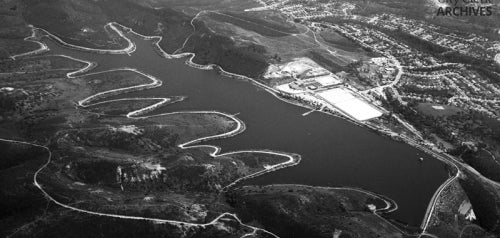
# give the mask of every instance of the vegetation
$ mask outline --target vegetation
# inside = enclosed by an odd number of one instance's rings
[[[68,69],[79,68],[81,64],[57,57],[44,57],[1,62],[0,70],[6,73],[0,87],[13,87],[17,89],[0,92],[0,123],[2,132],[13,131],[20,138],[41,143],[48,142],[53,155],[52,162],[40,174],[39,181],[47,192],[60,201],[82,209],[118,214],[165,218],[200,223],[208,222],[222,212],[234,209],[245,221],[262,226],[284,236],[331,237],[333,233],[342,232],[340,237],[403,236],[400,232],[367,210],[367,205],[384,206],[383,200],[359,192],[295,186],[257,188],[246,187],[223,194],[223,187],[239,179],[262,171],[269,166],[276,165],[287,160],[282,156],[255,153],[237,154],[213,158],[206,149],[179,149],[177,145],[198,138],[222,133],[234,129],[235,123],[222,116],[201,114],[173,115],[137,120],[121,117],[128,112],[143,107],[153,102],[124,102],[102,104],[89,109],[75,108],[75,101],[106,90],[146,83],[151,80],[131,72],[117,72],[67,80],[65,74]],[[155,8],[131,0],[81,1],[50,0],[35,2],[13,0],[7,11],[2,11],[0,58],[5,58],[14,54],[34,49],[38,45],[21,40],[30,34],[28,23],[44,28],[70,43],[96,48],[122,48],[126,42],[103,25],[113,20],[145,35],[159,35],[163,38],[159,45],[170,54],[181,47],[185,39],[190,37],[182,51],[195,53],[194,62],[201,64],[217,64],[227,71],[256,78],[262,74],[270,61],[281,61],[281,57],[270,47],[257,41],[235,41],[230,35],[214,32],[200,20],[194,20],[195,30],[191,25],[192,16],[176,8]],[[2,186],[0,209],[5,212],[0,218],[1,236],[17,232],[21,236],[37,235],[41,237],[64,235],[71,236],[133,236],[150,237],[159,234],[192,237],[228,237],[253,232],[231,217],[202,228],[192,228],[92,216],[49,205],[33,182],[33,174],[47,159],[47,151],[34,147],[15,146],[0,142],[0,149],[7,152],[0,164]],[[475,136],[486,136],[480,139],[492,141],[498,140],[498,132],[493,129],[494,122],[483,120],[480,115],[467,116],[460,113],[440,117],[415,115],[415,104],[407,108],[390,101],[390,106],[423,131],[433,133],[458,143],[457,139],[449,136],[452,128],[444,126],[466,119],[462,126],[468,131],[480,131]],[[210,13],[210,17],[217,21],[226,22],[266,37],[284,37],[300,32],[292,25],[287,25],[279,19],[266,20],[260,19],[258,13],[226,13],[222,14]],[[498,233],[498,202],[491,189],[463,180],[467,193],[473,196],[484,196],[472,200],[482,226]],[[484,159],[473,150],[461,152],[463,159],[487,176],[497,180],[492,158]],[[344,70],[347,66],[341,66],[313,49],[305,53],[332,71]],[[487,63],[467,58],[465,62],[480,70],[491,66]],[[439,53],[446,52],[434,45],[423,45],[425,49]],[[453,60],[462,56],[453,52],[440,55]],[[406,35],[399,35],[412,44],[422,43]],[[114,116],[103,117],[89,112],[110,113]],[[435,91],[430,94],[449,96],[447,92]]]
[[[398,41],[404,42],[409,46],[418,50],[429,54],[433,56],[446,62],[455,63],[460,63],[468,65],[473,69],[490,78],[496,82],[500,82],[500,66],[492,60],[488,60],[477,58],[463,54],[459,52],[451,50],[439,45],[433,43],[412,35],[401,30],[400,29],[393,31],[380,27],[375,27],[379,30],[389,35]]]
[[[500,202],[498,199],[498,191],[490,185],[484,183],[480,181],[471,174],[466,174],[468,179],[460,180],[461,185],[467,194],[473,207],[476,214],[478,223],[484,228],[489,231],[496,235],[500,235],[500,216],[498,207],[500,206]]]
[[[497,39],[498,35],[495,31],[500,16],[493,14],[492,17],[471,16],[465,17],[436,17],[436,15],[438,8],[432,5],[432,2],[426,1],[418,1],[410,2],[403,0],[391,0],[387,1],[371,0],[354,0],[356,1],[351,1],[359,6],[352,13],[367,16],[373,14],[377,14],[382,12],[400,15],[415,19],[422,20],[441,26],[448,28],[454,32],[458,32],[462,34],[468,34],[472,33],[482,35],[490,38],[491,39]],[[459,1],[458,4],[465,4],[465,2]]]
[[[133,29],[143,35],[159,35],[163,37],[160,46],[166,51],[170,53],[181,47],[184,41],[193,31],[190,21],[192,17],[168,8],[155,9],[143,6],[131,1],[102,1],[96,2],[86,1],[84,5],[72,4],[65,1],[54,0],[29,4],[24,14],[26,21],[32,23],[57,35],[69,43],[92,47],[107,48],[122,48],[125,43],[115,44],[117,38],[100,28],[110,21],[115,21]],[[195,62],[201,64],[217,64],[227,71],[252,77],[257,77],[263,72],[267,66],[265,55],[265,49],[261,46],[253,44],[242,46],[237,46],[227,36],[217,35],[208,30],[203,23],[195,21],[197,30],[190,39],[183,51],[196,53]],[[266,28],[268,33],[291,29],[282,29],[275,25],[270,25],[269,28],[263,27],[255,28],[255,24],[262,24],[258,20],[254,20],[255,23],[246,24],[246,28],[250,26],[263,32]],[[229,15],[214,15],[217,17],[242,23],[248,23],[248,18],[244,16],[233,17]],[[92,33],[83,34],[82,29],[88,26],[94,28]],[[83,12],[83,16],[72,16],[73,11]],[[270,30],[278,27],[280,30]],[[236,20],[241,18],[245,20]]]
[[[491,179],[496,181],[500,181],[500,173],[497,171],[500,171],[500,165],[493,156],[493,155],[483,148],[472,148],[466,145],[464,145],[459,147],[453,151],[451,153],[463,159],[467,163],[473,167],[485,176]]]
[[[192,52],[196,54],[195,58],[193,59],[194,63],[205,65],[206,64],[214,64],[218,65],[223,69],[229,72],[244,75],[249,77],[256,78],[266,71],[268,64],[264,55],[266,51],[264,47],[252,43],[244,46],[237,47],[232,40],[225,36],[214,34],[201,22],[196,22],[196,32],[189,39],[183,51],[188,52]]]
[[[43,196],[33,184],[33,174],[41,165],[47,161],[48,152],[42,148],[26,145],[0,141],[0,148],[2,152],[2,158],[0,161],[0,184],[1,188],[0,195],[0,208],[2,212],[0,216],[0,236],[4,237],[10,234],[16,228],[33,221],[42,214],[47,203]]]
[[[330,71],[334,73],[342,71],[345,71],[349,68],[345,66],[342,66],[329,59],[323,55],[319,52],[311,50],[308,55],[313,61],[318,63],[321,66]]]
[[[192,19],[184,14],[168,8],[163,8],[158,10],[143,6],[132,1],[90,1],[76,2],[57,0],[47,0],[49,1],[30,2],[26,4],[26,8],[23,15],[27,22],[44,29],[60,37],[63,41],[73,44],[96,48],[123,48],[126,43],[123,39],[113,32],[106,30],[102,27],[109,22],[114,21],[132,28],[141,34],[150,35],[161,35],[163,38],[161,45],[166,51],[171,52],[180,46],[186,37],[191,33],[192,29],[188,22]]]
[[[226,195],[229,203],[234,206],[239,216],[245,221],[253,221],[262,224],[265,228],[282,237],[331,237],[333,233],[341,232],[342,237],[397,237],[402,235],[392,226],[380,223],[377,217],[368,210],[367,205],[380,200],[356,191],[344,190],[334,190],[296,185],[271,185],[266,187],[254,186],[247,186],[231,191]],[[380,204],[385,205],[382,201]]]
[[[389,100],[385,106],[394,112],[400,114],[420,131],[422,131],[424,136],[431,141],[434,141],[438,146],[442,147],[439,142],[432,136],[433,134],[451,144],[457,149],[449,152],[460,157],[465,161],[487,177],[500,182],[500,177],[498,171],[500,171],[500,166],[494,156],[500,149],[497,145],[500,144],[500,131],[495,129],[497,124],[493,123],[489,123],[490,119],[486,116],[476,112],[467,112],[461,111],[451,114],[442,114],[431,115],[419,112],[418,103],[410,103],[405,106],[401,105],[397,100],[393,100],[389,94]],[[479,141],[479,143],[466,143],[468,138],[474,138],[474,141]],[[484,151],[491,150],[491,154]]]
[[[298,32],[298,30],[292,27],[288,27],[284,26],[284,22],[280,22],[283,24],[273,24],[267,21],[258,18],[254,16],[248,16],[241,14],[234,13],[228,12],[221,13],[213,12],[209,13],[210,18],[218,21],[225,22],[238,26],[244,29],[253,31],[259,34],[264,36],[275,37],[281,37],[290,35]]]

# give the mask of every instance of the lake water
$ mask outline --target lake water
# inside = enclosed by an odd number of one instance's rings
[[[342,186],[357,187],[382,194],[395,200],[400,208],[389,216],[416,226],[420,225],[433,193],[448,177],[444,164],[424,153],[410,146],[376,134],[368,129],[357,126],[345,120],[317,112],[302,116],[306,109],[280,101],[269,93],[248,82],[224,77],[213,71],[206,71],[192,68],[184,64],[185,59],[164,59],[155,52],[150,42],[132,37],[137,45],[137,50],[130,55],[106,55],[82,52],[61,47],[52,42],[46,41],[51,50],[48,54],[62,54],[81,59],[98,62],[99,66],[92,72],[124,67],[132,67],[163,80],[163,87],[132,93],[119,97],[138,96],[148,97],[187,96],[187,100],[157,110],[153,113],[194,110],[215,110],[232,114],[239,113],[238,117],[245,122],[247,128],[245,132],[235,137],[213,141],[208,144],[219,145],[224,152],[248,149],[267,149],[297,153],[303,157],[299,165],[277,171],[246,181],[246,184],[263,184],[293,183],[324,186]],[[424,158],[423,162],[418,161],[420,157]]]

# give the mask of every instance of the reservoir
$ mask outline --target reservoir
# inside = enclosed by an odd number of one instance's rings
[[[46,54],[61,54],[84,60],[97,62],[98,66],[92,72],[129,67],[154,76],[163,81],[163,85],[158,88],[120,95],[116,98],[133,97],[154,97],[187,96],[185,101],[157,109],[152,113],[157,114],[167,112],[198,110],[214,110],[237,115],[246,125],[246,131],[234,137],[206,142],[208,144],[220,146],[223,152],[252,149],[266,149],[300,154],[302,158],[301,164],[273,172],[245,181],[244,184],[256,184],[260,185],[286,183],[340,187],[356,187],[384,195],[396,201],[400,208],[388,216],[414,226],[419,226],[434,192],[449,177],[444,164],[428,155],[404,143],[395,141],[342,119],[316,112],[302,116],[308,109],[289,104],[277,99],[273,95],[249,82],[222,76],[215,72],[191,68],[184,63],[185,59],[165,59],[156,52],[151,41],[143,40],[131,34],[125,34],[137,44],[137,50],[130,55],[116,55],[92,53],[64,48],[49,40],[45,40],[51,50]],[[424,158],[423,162],[419,161],[420,156]]]

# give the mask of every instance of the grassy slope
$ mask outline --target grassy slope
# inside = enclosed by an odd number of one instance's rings
[[[43,28],[57,35],[69,43],[91,47],[104,48],[121,48],[124,44],[112,44],[108,34],[102,30],[102,26],[111,20],[130,27],[141,34],[150,35],[161,35],[164,39],[159,43],[165,51],[171,53],[180,47],[184,41],[193,31],[192,27],[189,23],[192,17],[168,8],[157,9],[141,6],[131,1],[124,1],[114,0],[97,2],[82,0],[65,1],[59,0],[45,0],[36,2],[26,1],[26,8],[24,14],[26,21]],[[218,35],[208,30],[202,23],[198,23],[198,30],[190,40],[184,51],[198,53],[195,62],[203,64],[217,64],[228,71],[253,77],[260,75],[267,66],[266,60],[263,56],[263,49],[257,45],[237,46],[226,36]],[[89,27],[96,31],[93,33],[81,33],[83,27]]]
[[[197,22],[196,25],[197,30],[194,35],[190,38],[183,51],[189,52],[193,52],[197,55],[194,59],[194,63],[205,64],[213,63],[221,66],[224,70],[235,73],[245,75],[251,77],[256,77],[263,73],[267,66],[268,65],[264,56],[265,50],[262,46],[251,44],[247,46],[239,47],[235,46],[232,40],[224,36],[213,34],[202,22]]]
[[[47,203],[42,195],[32,183],[32,177],[35,170],[46,162],[47,152],[43,149],[27,145],[15,144],[1,141],[0,148],[2,152],[2,163],[0,169],[0,184],[1,188],[0,197],[0,209],[3,213],[0,216],[0,236],[4,237],[13,232],[13,229],[31,221],[42,214]]]
[[[493,186],[484,183],[479,180],[472,174],[467,174],[467,179],[460,180],[460,183],[469,198],[476,215],[478,224],[483,228],[495,235],[498,236],[500,235],[500,205],[499,192]]]
[[[234,206],[237,212],[244,221],[252,221],[259,222],[263,226],[281,237],[331,237],[336,230],[342,231],[344,237],[402,237],[401,233],[386,223],[380,222],[380,220],[366,209],[366,204],[376,204],[380,202],[361,193],[347,190],[330,190],[321,188],[305,187],[293,185],[284,185],[282,186],[268,186],[262,187],[248,186],[238,189],[227,194],[229,203]]]
[[[161,9],[157,10],[141,6],[131,1],[121,1],[117,0],[96,2],[92,1],[82,0],[65,1],[61,0],[43,0],[45,1],[26,2],[26,9],[23,15],[27,21],[50,32],[59,36],[65,41],[69,43],[90,47],[101,48],[123,48],[124,42],[120,40],[120,44],[114,44],[110,37],[117,37],[114,35],[110,35],[102,28],[107,22],[114,21],[133,28],[137,32],[148,35],[162,35],[164,38],[162,45],[167,51],[180,46],[192,29],[189,25],[190,17],[169,9]],[[96,32],[83,33],[82,29],[87,27]]]
[[[16,54],[31,50],[38,48],[38,45],[32,42],[27,42],[22,39],[32,34],[31,33],[30,29],[24,20],[21,14],[21,5],[15,1],[7,3],[0,3],[0,60]]]

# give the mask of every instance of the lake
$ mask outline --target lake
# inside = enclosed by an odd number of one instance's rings
[[[398,210],[388,216],[415,226],[419,226],[424,216],[428,204],[435,190],[449,177],[443,163],[408,145],[380,135],[366,128],[360,127],[345,120],[317,112],[302,116],[308,110],[279,100],[269,93],[247,81],[234,79],[219,75],[214,71],[206,71],[192,68],[183,63],[187,59],[166,59],[159,56],[149,41],[140,39],[129,33],[128,34],[137,43],[137,50],[130,55],[111,55],[91,53],[64,48],[49,40],[45,40],[51,50],[48,54],[62,54],[85,60],[98,62],[99,66],[91,72],[126,67],[134,68],[163,80],[163,86],[154,89],[125,94],[117,97],[153,97],[188,96],[187,100],[158,109],[154,113],[195,110],[215,110],[232,114],[239,113],[237,117],[244,121],[247,127],[245,132],[234,137],[212,141],[207,144],[220,146],[223,152],[250,149],[266,149],[296,153],[302,156],[301,164],[245,181],[244,184],[256,184],[260,185],[286,183],[341,187],[346,186],[360,188],[384,195],[396,201],[399,206]],[[418,161],[420,157],[424,158],[423,162]]]

